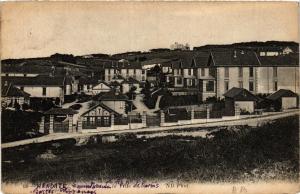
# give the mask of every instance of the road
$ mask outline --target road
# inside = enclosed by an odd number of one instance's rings
[[[299,109],[276,113],[266,115],[260,116],[252,116],[238,119],[230,120],[225,120],[213,122],[204,123],[196,124],[182,125],[174,126],[160,127],[156,127],[126,130],[112,130],[102,131],[87,133],[57,133],[46,135],[41,137],[23,140],[12,142],[1,144],[2,148],[7,148],[30,144],[35,143],[40,143],[49,141],[65,139],[74,138],[82,138],[91,136],[95,135],[114,134],[130,133],[145,132],[157,132],[169,130],[189,128],[206,127],[224,126],[245,125],[255,125],[277,119],[291,116],[295,115],[299,115]]]

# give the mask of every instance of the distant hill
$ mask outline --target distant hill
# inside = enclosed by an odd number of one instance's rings
[[[291,41],[268,41],[264,42],[253,41],[249,42],[245,42],[229,44],[211,45],[206,45],[192,48],[194,49],[192,50],[209,50],[217,48],[251,48],[256,49],[254,48],[269,47],[291,47],[294,51],[298,51],[299,45],[299,43]]]

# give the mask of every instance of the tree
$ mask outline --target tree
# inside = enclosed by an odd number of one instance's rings
[[[135,87],[137,86],[132,86],[127,94],[126,94],[130,100],[134,100],[136,96],[136,92],[135,92],[137,88]]]

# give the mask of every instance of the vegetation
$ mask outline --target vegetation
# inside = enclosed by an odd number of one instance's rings
[[[1,115],[1,134],[2,142],[7,142],[20,140],[34,137],[41,136],[38,132],[39,125],[36,123],[40,121],[42,114],[38,112],[28,112],[20,110],[13,111],[11,110],[2,110]]]
[[[165,108],[172,106],[179,106],[190,105],[194,105],[199,104],[198,97],[197,95],[193,95],[179,96],[173,96],[170,94],[165,94],[161,99],[159,107],[162,109]]]
[[[69,107],[70,108],[74,110],[78,110],[83,106],[80,104],[74,104]]]
[[[33,181],[66,181],[95,180],[117,178],[127,178],[136,179],[141,178],[150,179],[154,178],[163,179],[178,179],[184,181],[218,182],[227,181],[239,181],[248,180],[253,181],[261,179],[268,180],[297,180],[298,172],[298,156],[299,152],[298,141],[298,129],[299,125],[298,116],[274,121],[257,128],[243,127],[237,127],[233,130],[224,128],[220,131],[211,133],[212,138],[206,138],[183,136],[177,136],[157,137],[148,139],[138,138],[132,134],[120,137],[117,142],[109,143],[101,143],[101,136],[94,136],[87,145],[79,146],[74,146],[76,140],[67,140],[26,146],[2,150],[2,174],[4,182],[28,180]],[[42,159],[41,154],[52,153],[53,157],[46,159]]]

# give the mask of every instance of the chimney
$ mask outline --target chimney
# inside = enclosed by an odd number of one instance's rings
[[[234,52],[234,58],[237,58],[237,53],[235,49]]]

